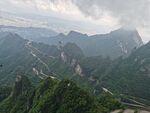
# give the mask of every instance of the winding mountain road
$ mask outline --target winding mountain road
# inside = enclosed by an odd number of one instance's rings
[[[48,70],[48,73],[50,71],[49,66],[40,57],[37,56],[34,51],[38,52],[38,53],[43,54],[41,51],[34,47],[31,44],[33,42],[29,41],[26,44],[27,49],[30,50],[30,53],[34,58],[36,58],[41,64],[44,65],[45,67]],[[50,76],[44,73],[43,70],[41,68],[40,71],[37,69],[36,68],[33,68],[34,73],[35,72],[36,75],[41,79],[44,79],[46,77],[47,78],[47,77],[50,77],[54,79],[56,77]],[[55,58],[53,56],[49,56],[50,58]],[[57,75],[54,72],[52,72],[54,75]],[[43,76],[40,76],[40,74],[43,75]],[[43,77],[44,76],[44,77]]]

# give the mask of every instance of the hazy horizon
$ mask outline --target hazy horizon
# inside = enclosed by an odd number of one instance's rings
[[[149,36],[150,36],[149,30],[150,26],[149,27],[150,22],[148,21],[150,18],[150,11],[149,7],[150,5],[150,1],[148,0],[135,0],[131,1],[129,0],[124,2],[120,0],[116,0],[112,2],[109,0],[104,1],[102,0],[92,0],[94,1],[87,0],[86,2],[83,0],[12,0],[7,0],[3,1],[1,0],[0,3],[0,11],[4,13],[4,11],[9,13],[14,14],[14,19],[16,19],[15,16],[20,18],[21,17],[25,19],[24,21],[25,21],[30,22],[29,25],[34,24],[31,26],[47,27],[52,29],[58,32],[63,32],[65,33],[72,30],[78,31],[83,33],[92,34],[104,34],[117,29],[123,26],[128,26],[132,28],[136,28],[139,32],[141,37],[144,42],[148,42],[150,40]],[[0,13],[0,17],[7,16],[3,13]],[[8,21],[4,22],[2,20],[0,24],[7,23]],[[17,26],[23,23],[19,22]],[[25,25],[27,24],[24,22],[24,26]]]

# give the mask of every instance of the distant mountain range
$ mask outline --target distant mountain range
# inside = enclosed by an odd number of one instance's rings
[[[143,45],[142,39],[141,38],[136,29],[134,30],[127,30],[123,28],[113,31],[108,34],[98,35],[88,36],[88,35],[73,31],[71,31],[66,35],[65,35],[61,33],[57,35],[57,33],[51,30],[46,29],[44,28],[20,27],[4,26],[0,26],[0,31],[7,32],[13,32],[18,34],[22,37],[29,40],[32,40],[36,42],[40,42],[51,45],[58,45],[58,42],[60,42],[64,45],[69,42],[74,43],[81,48],[85,56],[98,56],[109,57],[113,59],[122,56],[127,56],[131,53],[133,49],[138,48]]]
[[[55,35],[59,34],[54,31],[46,28],[34,27],[20,27],[10,26],[6,26],[0,25],[0,31],[3,32],[10,32],[15,33],[19,35],[25,39],[34,40],[40,40],[42,38],[53,36],[57,36]]]
[[[49,44],[57,44],[58,41],[62,41],[62,43],[67,44],[65,43],[71,42],[77,44],[83,51],[86,56],[101,56],[105,57],[116,58],[120,56],[128,56],[134,48],[137,48],[143,45],[141,38],[136,30],[126,30],[122,28],[107,34],[101,35],[97,35],[89,36],[85,34],[77,33],[79,32],[72,31],[67,35],[59,34],[58,36],[54,37],[47,38],[47,40],[42,40],[40,41]]]
[[[77,20],[66,18],[68,19],[59,16],[59,17],[55,15],[50,15],[52,16],[45,14],[39,14],[35,13],[33,14],[27,13],[29,14],[24,13],[8,12],[1,9],[0,12],[0,25],[10,26],[25,27],[39,27],[51,29],[57,32],[62,33],[67,33],[71,30],[73,29],[84,32],[89,33],[93,32],[92,33],[92,34],[97,32],[100,33],[105,31],[100,31],[104,28],[100,25],[91,23],[84,21]]]

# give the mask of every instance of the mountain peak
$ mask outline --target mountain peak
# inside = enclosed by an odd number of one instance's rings
[[[111,33],[117,33],[115,32],[124,33],[130,33],[128,32],[133,33],[138,32],[136,28],[132,28],[122,27],[120,28],[110,32]]]
[[[71,36],[75,37],[74,36],[78,37],[83,36],[87,36],[87,34],[83,34],[79,32],[75,31],[70,31],[67,36],[71,37]]]
[[[59,33],[59,37],[65,37],[65,34],[63,33]]]
[[[110,35],[114,36],[114,38],[116,38],[120,40],[129,40],[136,43],[138,47],[142,46],[143,44],[143,42],[141,36],[139,34],[137,29],[135,28],[131,28],[133,29],[129,28],[129,29],[125,27],[123,27],[114,31],[110,32]]]

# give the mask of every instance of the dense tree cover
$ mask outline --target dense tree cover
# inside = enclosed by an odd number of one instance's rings
[[[124,93],[122,94],[128,95],[134,97],[138,97],[133,99],[138,100],[139,100],[145,103],[150,103],[146,101],[150,101],[150,85],[149,87],[150,80],[149,76],[150,70],[150,58],[149,60],[150,54],[150,43],[147,44],[138,49],[133,50],[132,54],[129,57],[125,58],[120,57],[120,58],[113,60],[113,61],[108,58],[98,57],[92,57],[86,58],[84,59],[80,62],[84,72],[86,73],[85,80],[87,80],[89,86],[93,87],[93,91],[97,94],[99,94],[101,92],[101,88],[104,87],[108,88],[109,89],[115,93],[120,94]]]
[[[64,45],[63,49],[64,51],[67,55],[68,56],[72,58],[80,59],[84,57],[84,54],[82,50],[81,51],[81,47],[80,49],[75,43],[66,43],[68,44]]]
[[[149,87],[150,80],[149,75],[150,69],[149,71],[150,62],[150,58],[149,60],[150,54],[150,43],[149,43],[144,46],[134,51],[128,58],[116,61],[119,63],[114,64],[112,68],[111,67],[110,72],[108,72],[107,76],[104,77],[100,80],[104,82],[103,84],[107,87],[112,88],[110,89],[115,90],[123,93],[129,95],[142,98],[148,100],[150,100],[150,85]]]
[[[102,92],[99,97],[98,99],[99,103],[101,103],[103,106],[104,107],[106,108],[107,112],[115,110],[119,108],[120,108],[124,109],[126,107],[124,106],[121,104],[120,105],[120,100],[116,99],[113,98],[115,98],[114,95],[104,92]]]
[[[0,88],[0,102],[10,95],[11,91],[11,87],[3,86],[1,87]]]
[[[99,98],[99,99],[91,95],[85,91],[81,89],[74,83],[68,80],[64,80],[60,81],[58,80],[54,80],[50,78],[48,78],[40,83],[39,86],[35,87],[35,88],[30,85],[29,81],[26,77],[22,77],[19,81],[16,81],[14,91],[13,89],[12,95],[11,95],[0,103],[0,113],[107,113],[107,112],[115,109],[122,108],[121,104],[114,98],[109,95],[103,96]]]

